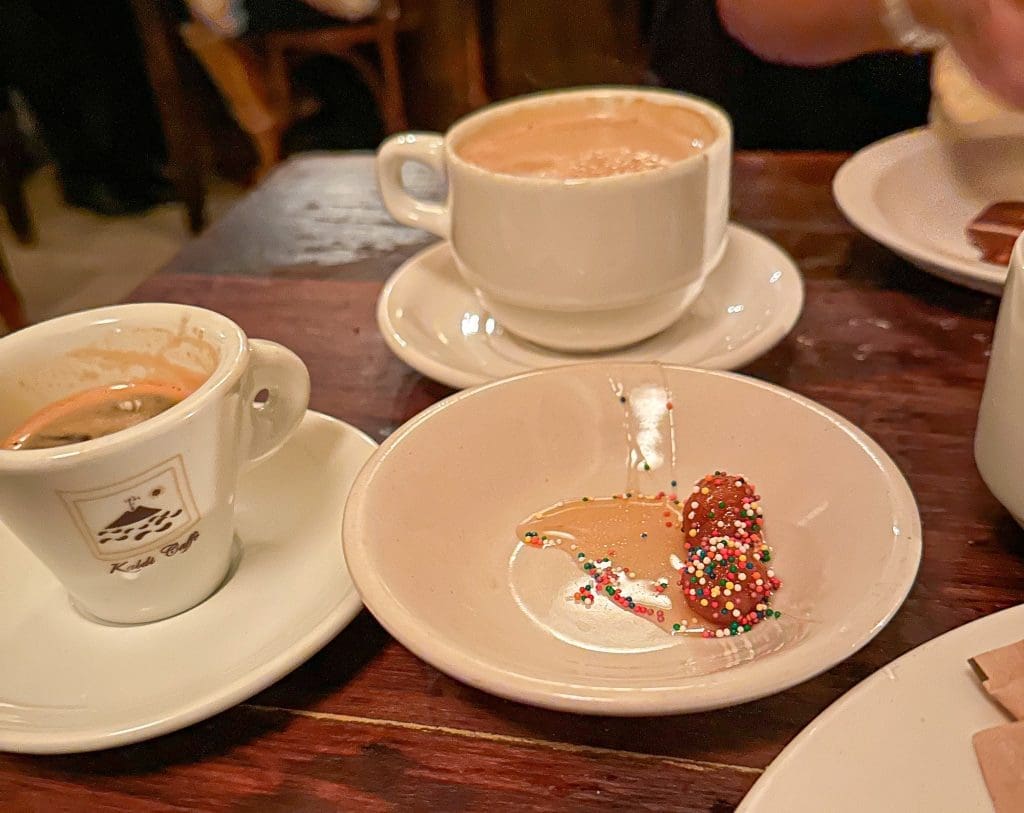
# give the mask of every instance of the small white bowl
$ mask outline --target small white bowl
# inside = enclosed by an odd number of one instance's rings
[[[791,392],[741,376],[649,363],[595,363],[533,372],[456,394],[405,424],[371,458],[352,488],[344,520],[345,553],[353,579],[368,608],[398,640],[423,659],[456,678],[503,697],[559,710],[610,715],[668,714],[713,709],[773,694],[814,676],[857,651],[889,621],[911,588],[921,555],[921,527],[914,498],[896,466],[874,441],[841,417]],[[587,579],[561,551],[524,548],[514,534],[518,521],[559,501],[624,491],[657,492],[676,479],[681,490],[716,468],[749,477],[759,487],[777,574],[784,580],[774,605],[784,615],[735,638],[717,639],[668,635],[653,625],[610,605],[585,608],[566,599],[573,586]],[[631,447],[652,467],[628,462]]]

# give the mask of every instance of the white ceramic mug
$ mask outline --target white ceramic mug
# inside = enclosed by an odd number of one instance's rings
[[[0,339],[0,435],[6,436],[43,406],[86,389],[145,379],[165,380],[186,372],[203,384],[178,404],[138,425],[92,440],[48,449],[0,450],[0,521],[38,557],[66,587],[75,606],[89,616],[112,623],[140,623],[169,617],[201,603],[224,581],[233,559],[233,499],[239,470],[275,451],[299,425],[308,405],[309,376],[298,356],[276,343],[250,339],[228,318],[204,309],[172,304],[137,304],[98,309],[54,319]],[[266,400],[256,404],[256,395],[266,390]]]
[[[504,327],[539,344],[570,351],[599,351],[643,340],[673,324],[699,295],[706,277],[724,254],[728,219],[732,140],[730,120],[720,109],[704,100],[670,91],[633,88],[584,88],[531,95],[487,107],[459,121],[445,134],[407,133],[391,137],[380,148],[376,162],[383,203],[397,221],[432,232],[450,241],[459,272]],[[481,126],[527,107],[552,106],[577,98],[637,98],[698,111],[713,127],[717,137],[698,154],[661,168],[638,173],[581,179],[564,179],[514,176],[484,169],[459,158],[459,143]],[[448,179],[448,195],[445,204],[412,197],[402,183],[402,167],[407,162],[421,163]]]
[[[1024,526],[1024,478],[1020,475],[1024,467],[1024,387],[1020,384],[1024,376],[1024,255],[1024,235],[1016,241],[1009,266],[1007,280],[999,311],[975,438],[975,460],[983,479],[995,497],[1001,502],[1020,524]]]

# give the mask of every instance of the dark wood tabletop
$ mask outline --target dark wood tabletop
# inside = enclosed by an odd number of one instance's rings
[[[811,681],[765,700],[713,713],[650,719],[605,719],[545,711],[492,697],[448,678],[409,653],[364,612],[309,662],[258,696],[206,722],[147,743],[93,754],[61,757],[0,756],[0,806],[22,809],[410,810],[564,809],[731,811],[778,752],[821,711],[869,674],[910,649],[957,626],[1019,602],[1024,592],[1024,534],[982,484],[973,462],[972,441],[998,301],[927,276],[851,229],[832,203],[830,185],[842,154],[740,154],[735,161],[734,219],[770,236],[795,256],[807,279],[806,309],[790,337],[743,371],[811,397],[852,420],[876,439],[903,469],[918,500],[924,526],[924,555],[916,585],[899,613],[864,650]],[[312,376],[311,407],[347,420],[379,440],[450,390],[414,372],[390,354],[374,325],[374,303],[385,277],[430,238],[393,224],[377,203],[370,156],[310,155],[286,163],[155,277],[138,288],[132,299],[184,302],[223,311],[253,336],[285,342],[306,361]]]

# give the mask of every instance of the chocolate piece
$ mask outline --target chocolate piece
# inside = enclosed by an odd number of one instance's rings
[[[981,252],[983,261],[1003,266],[1008,265],[1014,244],[1024,229],[1024,201],[1004,201],[992,204],[982,212],[967,226],[966,233],[969,240]]]
[[[1018,813],[1024,809],[1024,722],[1018,722],[987,729],[976,733],[972,739],[979,764],[996,813]]]
[[[1024,718],[1024,640],[977,655],[969,661],[976,674],[982,679],[985,690],[1018,720]]]

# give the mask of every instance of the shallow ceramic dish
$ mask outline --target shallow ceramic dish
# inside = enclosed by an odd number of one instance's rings
[[[365,604],[398,640],[432,665],[465,682],[507,698],[567,711],[617,715],[669,714],[717,708],[769,695],[812,677],[855,652],[878,632],[901,604],[914,579],[921,553],[920,521],[912,493],[892,461],[870,438],[836,414],[783,389],[735,375],[653,364],[593,363],[524,374],[452,396],[401,427],[373,456],[354,484],[344,522],[346,559]],[[735,638],[708,640],[686,635],[672,635],[603,601],[588,609],[567,599],[584,576],[568,555],[519,545],[515,532],[518,521],[559,501],[631,490],[652,494],[676,479],[681,487],[718,468],[746,475],[758,485],[782,586],[775,605],[783,617]]]

